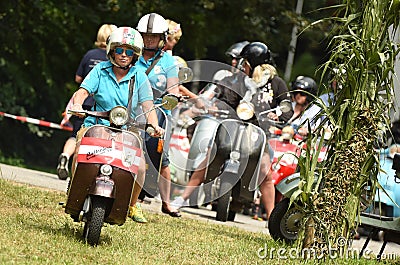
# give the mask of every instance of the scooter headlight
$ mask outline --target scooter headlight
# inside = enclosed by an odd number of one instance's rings
[[[100,173],[103,175],[108,176],[112,174],[112,170],[113,171],[111,166],[107,164],[103,165],[100,168]]]
[[[251,103],[247,102],[243,102],[239,104],[236,110],[238,117],[243,120],[247,120],[251,119],[254,115],[254,105]]]
[[[127,122],[129,118],[128,112],[126,107],[121,106],[117,106],[112,109],[110,113],[110,123],[115,124],[113,125],[121,126],[127,123]]]
[[[232,151],[230,154],[230,159],[233,160],[239,160],[240,158],[240,153],[236,151]]]

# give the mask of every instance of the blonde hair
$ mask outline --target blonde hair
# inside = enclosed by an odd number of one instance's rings
[[[114,31],[117,27],[116,25],[110,24],[103,24],[99,29],[97,35],[97,39],[95,43],[94,44],[99,48],[104,48],[104,50],[107,46],[107,40],[112,31]]]
[[[275,76],[278,75],[276,68],[274,66],[267,64],[263,64],[255,67],[254,72],[253,70],[252,78],[255,82],[260,83],[262,80],[263,76],[268,75],[270,75],[269,79],[271,79]]]
[[[169,31],[168,36],[170,38],[176,38],[178,41],[181,38],[182,34],[182,30],[180,26],[181,25],[176,22],[168,19],[166,19],[166,21],[168,24]]]

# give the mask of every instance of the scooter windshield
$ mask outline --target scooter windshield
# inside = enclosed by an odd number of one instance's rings
[[[199,93],[200,100],[203,102],[206,107],[210,107],[215,101],[218,97],[220,93],[220,92],[216,84],[210,83],[206,85]]]
[[[161,65],[155,65],[151,71],[148,76],[153,91],[153,95],[155,99],[161,98],[163,95],[173,91],[177,91],[179,83],[179,79],[178,75],[179,71],[178,67],[175,65],[168,67],[164,67]]]

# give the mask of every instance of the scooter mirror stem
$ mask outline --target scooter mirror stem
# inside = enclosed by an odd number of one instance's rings
[[[259,113],[259,116],[266,114],[270,112],[276,111],[276,110],[280,109],[279,105],[278,107],[264,111]]]
[[[275,108],[264,111],[259,113],[259,115],[263,115],[273,111],[284,113],[289,112],[291,109],[291,104],[289,100],[283,100],[280,104],[280,105]],[[280,116],[279,114],[278,116]]]
[[[395,154],[393,159],[392,170],[393,168],[396,172],[395,177],[395,181],[396,183],[400,183],[400,154]]]
[[[147,114],[152,111],[161,106],[163,105],[161,104],[156,104],[156,105],[147,111],[142,113],[141,113],[135,117],[135,121],[136,120],[140,117],[146,114]]]
[[[180,84],[191,82],[193,78],[193,72],[190,68],[186,67],[182,67],[184,68],[179,69],[178,75],[178,79],[179,81],[175,84],[172,85],[165,90],[162,96],[162,97],[168,93],[168,91],[169,91],[177,86],[182,85]]]
[[[176,96],[172,94],[168,94],[162,97],[162,103],[158,104],[155,104],[151,109],[136,116],[135,120],[136,120],[140,117],[150,112],[155,109],[160,108],[158,107],[163,107],[164,109],[171,110],[176,107],[176,106],[179,102],[179,98]]]

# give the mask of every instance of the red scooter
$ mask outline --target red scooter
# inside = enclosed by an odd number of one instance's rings
[[[71,216],[75,222],[84,222],[83,237],[90,245],[98,245],[101,231],[104,222],[114,225],[121,225],[125,223],[128,213],[133,188],[138,172],[142,151],[142,138],[131,131],[144,129],[140,125],[134,122],[129,124],[130,116],[126,108],[122,106],[118,106],[107,112],[87,111],[71,111],[72,114],[81,114],[110,120],[110,126],[94,125],[87,130],[81,141],[78,152],[76,171],[69,185],[67,201],[65,205],[65,212]],[[176,96],[169,94],[163,97],[162,102],[154,107],[174,108],[179,100]],[[154,127],[145,124],[145,129],[151,136],[154,131]]]
[[[274,152],[271,165],[272,175],[272,181],[274,184],[274,186],[278,185],[282,180],[291,175],[295,173],[297,168],[297,158],[300,153],[300,148],[299,144],[302,139],[300,135],[294,133],[293,129],[289,125],[281,129],[274,127],[270,128],[270,132],[272,136],[268,141],[269,145]],[[282,200],[283,196],[277,189],[276,191],[275,200],[276,204]]]
[[[279,168],[274,163],[272,167],[274,171],[273,179],[275,186],[276,194],[276,203],[268,221],[268,226],[271,237],[276,240],[283,240],[287,242],[292,242],[297,239],[299,228],[299,226],[304,214],[299,207],[295,207],[293,203],[289,209],[291,195],[297,190],[300,180],[300,173],[296,171],[297,167],[297,159],[305,148],[305,143],[300,142],[296,145],[287,149],[286,152],[279,162]],[[318,162],[322,162],[325,158],[328,148],[327,146],[322,146],[318,156]],[[287,155],[293,159],[293,163],[286,164],[281,162]],[[273,157],[275,159],[279,154]],[[284,147],[283,145],[279,147]]]

